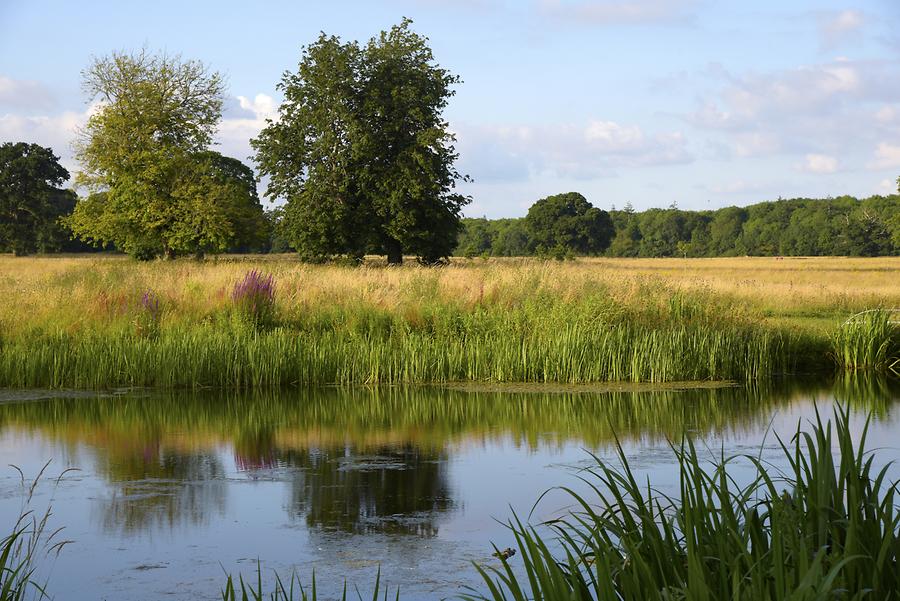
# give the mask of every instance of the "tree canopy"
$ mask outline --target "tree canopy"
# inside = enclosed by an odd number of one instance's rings
[[[457,156],[453,145],[454,139],[442,114],[459,78],[436,64],[426,39],[411,30],[411,21],[405,20],[363,45],[323,34],[304,50],[296,73],[286,73],[279,87],[285,98],[279,110],[279,119],[270,122],[252,143],[261,174],[270,176],[266,196],[286,199],[281,229],[291,245],[306,259],[315,260],[344,254],[359,259],[368,251],[387,255],[390,263],[400,263],[404,253],[416,254],[423,263],[434,263],[449,255],[455,249],[461,209],[470,199],[454,192],[456,182],[462,177],[453,166]]]
[[[264,227],[263,212],[255,191],[252,173],[237,161],[208,150],[221,116],[224,88],[222,77],[197,61],[184,61],[179,57],[141,51],[137,53],[117,53],[95,60],[83,73],[83,86],[90,100],[99,100],[99,108],[90,116],[77,145],[77,155],[83,168],[76,181],[93,193],[78,202],[68,223],[80,238],[98,244],[112,243],[121,250],[140,258],[223,251],[247,237],[260,234],[252,228]]]
[[[539,200],[531,206],[525,220],[533,245],[538,254],[553,253],[599,254],[608,247],[613,234],[613,226],[608,213],[591,205],[584,196],[577,191],[549,196]]]
[[[74,202],[74,192],[59,187],[70,178],[68,171],[60,165],[52,150],[35,144],[6,142],[0,145],[0,250],[11,251],[20,256],[39,251],[55,250],[65,243],[66,234],[59,227],[58,218],[69,210]]]

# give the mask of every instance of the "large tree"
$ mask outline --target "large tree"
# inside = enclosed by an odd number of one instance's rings
[[[58,226],[58,220],[71,206],[72,192],[59,188],[69,177],[68,171],[60,165],[52,150],[35,144],[6,142],[0,145],[0,250],[12,251],[17,255],[25,255],[39,250],[50,250],[56,245],[61,243],[64,236]]]
[[[115,54],[97,59],[83,72],[83,86],[89,99],[99,101],[97,111],[90,117],[76,148],[83,167],[77,181],[94,193],[79,202],[69,223],[78,237],[99,244],[111,243],[121,250],[140,258],[191,253],[220,252],[240,243],[248,222],[262,224],[262,210],[254,189],[248,183],[248,169],[238,162],[208,150],[221,116],[224,88],[222,77],[198,61],[183,61],[180,57],[144,52]]]
[[[537,201],[530,208],[526,217],[526,223],[533,243],[539,253],[549,253],[570,252],[578,254],[598,254],[604,251],[609,245],[614,233],[612,222],[608,213],[591,205],[580,193],[571,192],[549,196]]]
[[[453,146],[454,138],[442,116],[458,78],[436,64],[426,39],[412,31],[408,19],[363,46],[322,34],[316,42],[305,48],[297,72],[286,74],[279,86],[285,98],[276,121],[270,121],[253,143],[262,174],[270,176],[267,196],[286,199],[283,224],[291,245],[309,260],[345,254],[359,259],[367,250],[387,254],[389,263],[399,263],[406,252],[429,264],[448,256],[456,245],[461,209],[469,200],[453,190],[461,176],[453,166],[457,156]]]

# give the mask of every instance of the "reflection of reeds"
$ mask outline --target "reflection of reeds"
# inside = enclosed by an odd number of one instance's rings
[[[597,499],[588,499],[568,490],[578,509],[565,518],[548,524],[556,537],[514,519],[510,526],[524,567],[520,571],[504,560],[501,567],[478,567],[488,589],[487,595],[471,594],[467,599],[620,599],[624,601],[656,599],[743,599],[754,600],[856,598],[893,599],[900,593],[900,507],[896,486],[887,480],[887,466],[877,471],[865,449],[865,433],[858,439],[849,426],[849,411],[837,409],[834,427],[817,420],[811,433],[798,432],[791,442],[781,443],[789,473],[775,478],[769,465],[754,457],[724,457],[709,467],[689,439],[676,450],[681,482],[679,498],[672,498],[641,483],[620,451],[621,469],[600,462],[583,477]],[[739,485],[731,478],[731,465],[740,460],[752,462],[756,475],[748,485]],[[831,444],[838,444],[837,462]]]
[[[102,465],[123,468],[132,464],[125,457],[135,458],[140,478],[147,447],[153,449],[149,460],[156,462],[162,452],[196,453],[229,442],[237,454],[255,457],[271,457],[279,449],[339,448],[348,443],[360,451],[407,444],[433,449],[496,437],[511,438],[527,446],[576,439],[594,447],[612,443],[616,438],[664,440],[680,437],[686,429],[702,433],[743,430],[764,425],[772,412],[798,398],[810,398],[817,391],[799,384],[766,382],[742,387],[677,389],[637,392],[512,393],[471,392],[433,387],[335,387],[263,392],[164,392],[147,395],[52,400],[17,404],[0,404],[0,428],[38,432],[64,444],[87,444],[113,456]],[[128,479],[132,474],[110,474],[114,480]],[[871,401],[888,404],[891,397]]]

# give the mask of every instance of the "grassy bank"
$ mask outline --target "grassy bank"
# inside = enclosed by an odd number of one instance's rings
[[[299,264],[292,259],[266,257],[203,262],[138,263],[118,258],[0,259],[0,293],[6,299],[0,311],[0,386],[105,388],[119,386],[214,387],[262,387],[331,383],[414,383],[455,381],[592,382],[608,381],[749,380],[791,373],[829,371],[842,364],[835,346],[837,328],[850,314],[867,309],[900,305],[900,261],[886,259],[854,260],[778,261],[774,259],[656,260],[629,261],[587,260],[561,264],[532,261],[461,262],[443,269],[316,266]],[[235,287],[251,268],[274,276],[274,301],[264,319],[246,316],[248,304],[235,300]],[[886,369],[893,364],[890,355],[875,368]]]

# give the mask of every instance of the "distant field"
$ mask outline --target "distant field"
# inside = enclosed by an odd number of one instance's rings
[[[775,373],[805,361],[804,351],[823,356],[831,333],[850,315],[871,308],[900,308],[900,258],[582,259],[566,262],[526,259],[456,260],[445,268],[423,268],[411,263],[391,269],[373,259],[361,268],[304,264],[286,256],[225,256],[201,262],[188,260],[142,263],[120,257],[77,256],[24,258],[0,257],[0,341],[3,345],[1,383],[20,385],[186,385],[193,379],[209,385],[349,381],[662,381],[754,377]],[[235,325],[232,289],[250,268],[274,275],[276,322],[251,334]],[[149,336],[140,298],[150,290],[162,308]],[[177,354],[201,371],[171,375]],[[13,363],[19,356],[34,363],[30,371]],[[237,353],[221,366],[215,364],[220,354]],[[137,372],[161,370],[156,377]]]
[[[99,293],[101,305],[108,294],[133,294],[151,288],[183,301],[183,308],[214,305],[222,300],[220,293],[247,270],[255,267],[276,274],[281,289],[289,293],[289,298],[279,295],[279,302],[310,305],[367,302],[394,308],[417,302],[417,289],[427,283],[437,294],[462,302],[501,298],[505,294],[522,295],[519,285],[537,279],[542,290],[555,291],[569,298],[591,282],[610,287],[609,293],[623,302],[640,302],[631,295],[648,282],[738,300],[769,318],[837,318],[863,309],[878,307],[900,308],[900,257],[872,258],[819,257],[809,258],[755,258],[627,259],[585,258],[567,262],[541,261],[534,259],[454,259],[449,268],[424,269],[409,261],[401,268],[385,268],[378,259],[371,259],[363,269],[302,264],[292,255],[256,255],[224,256],[201,262],[187,261],[140,263],[124,257],[78,256],[19,258],[0,255],[0,291],[5,299],[2,318],[12,318],[12,325],[22,326],[49,318],[63,318],[75,308],[79,319],[96,312]],[[195,290],[198,285],[218,293],[209,298],[199,298]]]

